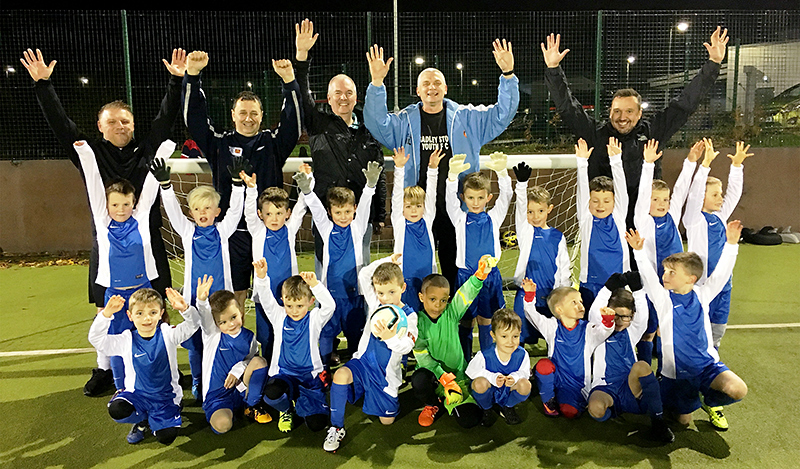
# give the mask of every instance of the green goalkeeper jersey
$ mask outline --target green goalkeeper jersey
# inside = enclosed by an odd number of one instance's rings
[[[459,289],[440,317],[434,323],[425,312],[418,313],[418,335],[414,349],[414,354],[418,367],[430,370],[439,379],[444,372],[452,372],[460,383],[468,381],[465,372],[467,365],[460,342],[458,331],[458,326],[464,314],[479,292],[483,285],[483,281],[472,275]]]

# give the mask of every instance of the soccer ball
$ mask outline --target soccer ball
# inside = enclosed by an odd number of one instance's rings
[[[386,321],[386,328],[393,329],[396,324],[395,335],[399,336],[405,335],[408,327],[408,319],[406,313],[399,307],[395,305],[382,305],[375,310],[370,317],[369,325],[373,335],[377,336],[376,327],[379,321]]]
[[[502,248],[512,248],[517,247],[518,243],[517,236],[515,231],[510,230],[503,233],[500,240]]]

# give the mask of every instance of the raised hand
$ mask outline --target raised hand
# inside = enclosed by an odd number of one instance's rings
[[[754,155],[751,153],[747,153],[750,147],[750,145],[745,146],[744,142],[738,141],[736,144],[736,151],[734,155],[726,155],[732,160],[732,165],[737,167],[741,166],[744,160],[749,157]]]
[[[506,41],[506,39],[501,40],[497,38],[493,43],[493,53],[496,63],[504,74],[514,70],[514,58],[511,43]]]
[[[705,148],[705,144],[703,140],[700,140],[694,144],[691,148],[687,157],[690,162],[695,163],[699,160],[702,155]]]
[[[589,148],[585,140],[580,138],[575,146],[575,151],[578,158],[588,159],[590,156],[594,148],[593,147]]]
[[[635,250],[642,250],[644,243],[644,239],[636,229],[630,229],[626,234],[626,240],[631,247]]]
[[[475,273],[475,276],[480,280],[485,280],[488,276],[494,266],[491,265],[490,260],[491,256],[487,254],[482,256],[479,260],[478,268]]]
[[[368,187],[373,188],[377,185],[381,173],[383,169],[383,165],[375,161],[369,161],[367,164],[367,168],[363,169],[362,170],[366,178],[366,183]]]
[[[268,268],[266,260],[262,257],[252,263],[254,267],[255,276],[261,279],[266,278]]]
[[[199,301],[203,301],[207,300],[209,296],[210,290],[213,284],[213,276],[205,275],[201,278],[197,278],[197,283],[196,296]]]
[[[738,220],[733,220],[726,225],[726,233],[727,243],[732,244],[738,244],[743,228],[742,223]]]
[[[187,55],[186,73],[190,75],[199,75],[202,70],[207,66],[209,61],[209,56],[207,52],[201,51],[193,51]]]
[[[168,287],[165,291],[168,300],[172,308],[182,313],[186,311],[189,306],[186,302],[182,295],[176,290],[170,287]]]
[[[703,43],[709,54],[709,59],[717,63],[721,63],[725,56],[727,43],[728,43],[729,37],[727,37],[727,28],[723,30],[718,26],[710,38],[710,43]]]
[[[490,161],[484,165],[486,168],[496,172],[501,172],[507,170],[507,164],[508,156],[501,152],[494,152],[489,155]]]
[[[257,186],[257,180],[256,173],[253,173],[251,177],[246,174],[244,170],[242,170],[239,175],[240,178],[245,184],[248,188],[256,188]]]
[[[558,67],[563,58],[571,50],[567,49],[563,51],[559,52],[560,44],[560,34],[555,35],[551,33],[546,40],[547,46],[546,48],[544,43],[540,43],[544,60],[548,68],[554,68]]]
[[[429,168],[434,168],[434,169],[438,168],[438,166],[441,160],[443,155],[443,151],[441,149],[437,149],[430,155],[429,160]]]
[[[165,189],[169,188],[170,184],[170,173],[171,171],[169,166],[167,166],[164,160],[160,158],[154,158],[150,163],[148,167],[150,171],[154,176],[161,186]]]
[[[653,163],[661,157],[663,152],[658,151],[659,142],[654,139],[650,139],[645,145],[643,153],[644,161],[648,163]]]
[[[368,60],[372,83],[375,86],[382,86],[391,64],[394,58],[390,58],[384,62],[384,55],[383,48],[376,45],[373,45],[366,54],[367,60]]]
[[[302,171],[297,171],[292,177],[295,181],[298,187],[303,194],[307,195],[311,193],[312,178],[311,175]]]
[[[622,274],[623,281],[627,284],[632,292],[635,292],[642,289],[643,285],[639,271],[629,271]]]
[[[308,175],[312,175],[312,168],[310,164],[303,162],[305,163],[300,164],[298,168],[298,171],[302,172]]]
[[[45,64],[41,51],[37,48],[35,54],[32,49],[28,49],[22,53],[24,57],[20,59],[21,63],[27,70],[34,81],[49,79],[57,62],[56,60],[51,61],[49,65]]]
[[[522,283],[522,287],[524,292],[527,293],[535,293],[536,291],[536,284],[531,279],[527,278],[525,278]]]
[[[607,153],[609,156],[621,154],[622,153],[621,144],[616,138],[612,136],[609,139],[607,146]]]
[[[532,173],[532,168],[524,162],[521,162],[513,168],[516,178],[517,182],[526,182],[529,180]]]
[[[453,155],[449,162],[448,178],[453,181],[457,180],[459,174],[470,169],[471,165],[469,163],[465,163],[466,154],[460,154],[456,155]]]
[[[402,147],[393,149],[393,158],[395,167],[400,168],[404,167],[408,160],[409,160],[409,156],[406,155],[404,147]]]
[[[232,157],[232,165],[227,166],[227,168],[234,184],[235,185],[241,185],[243,180],[241,177],[242,172],[246,173],[250,173],[253,169],[248,159],[240,156]]]
[[[704,158],[702,164],[705,167],[710,167],[711,162],[716,158],[719,152],[714,150],[713,143],[711,139],[705,138],[703,140],[705,149]]]
[[[301,277],[308,286],[312,288],[316,287],[320,283],[314,271],[310,271],[308,272],[299,272]]]
[[[294,70],[292,64],[290,60],[286,59],[274,60],[273,58],[272,64],[274,71],[280,76],[284,83],[289,83],[295,80]]]
[[[125,304],[125,300],[122,296],[118,295],[114,295],[109,299],[104,308],[101,312],[106,318],[112,318],[114,314],[118,312],[123,308]]]
[[[401,256],[402,258],[402,253],[393,253],[390,257],[392,263],[399,266],[402,265]]]
[[[313,22],[306,18],[299,24],[295,24],[296,36],[296,60],[301,61],[306,61],[308,56],[308,52],[314,45],[319,35],[314,33]]]
[[[183,77],[187,67],[187,56],[186,51],[180,48],[176,49],[173,49],[171,62],[169,62],[165,59],[162,59],[163,62],[170,74],[176,76]]]

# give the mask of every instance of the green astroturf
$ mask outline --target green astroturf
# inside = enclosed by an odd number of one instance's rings
[[[648,421],[642,416],[625,415],[625,420],[598,423],[584,415],[577,422],[543,417],[537,395],[519,407],[524,423],[510,428],[500,418],[493,427],[462,430],[446,416],[425,430],[416,423],[419,406],[406,386],[400,391],[401,413],[395,424],[386,427],[363,414],[357,406],[347,406],[347,436],[336,455],[322,451],[324,432],[312,433],[303,425],[287,435],[279,432],[274,421],[265,425],[239,421],[228,435],[213,435],[187,389],[181,434],[171,446],[162,446],[151,437],[136,446],[127,444],[124,437],[131,426],[113,423],[104,405],[110,396],[86,398],[81,390],[96,360],[93,353],[29,357],[0,357],[0,468],[162,467],[166,468],[239,467],[314,468],[391,466],[396,467],[636,467],[676,468],[717,467],[791,468],[800,465],[800,435],[797,367],[800,327],[746,330],[730,329],[722,342],[721,359],[748,383],[749,393],[745,400],[726,409],[731,429],[723,434],[712,429],[702,411],[695,412],[695,424],[676,434],[676,443],[656,448],[638,436]],[[95,309],[86,303],[86,266],[0,269],[0,352],[90,347],[86,337]],[[759,247],[742,244],[734,276],[731,324],[800,323],[800,246]],[[189,374],[185,350],[178,350],[181,370]],[[312,269],[310,258],[301,259],[301,269]]]

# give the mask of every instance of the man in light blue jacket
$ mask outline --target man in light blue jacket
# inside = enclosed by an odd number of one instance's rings
[[[375,44],[367,54],[372,80],[367,90],[364,111],[365,126],[377,140],[390,149],[404,147],[409,160],[406,165],[405,186],[424,185],[430,154],[438,149],[442,151],[442,159],[439,165],[440,175],[438,179],[436,216],[432,228],[438,251],[441,270],[452,286],[456,285],[456,254],[455,231],[447,215],[445,204],[445,183],[449,166],[449,159],[455,154],[465,154],[471,169],[461,174],[461,178],[480,169],[479,155],[481,147],[501,134],[507,127],[515,115],[519,102],[519,80],[514,74],[514,61],[511,43],[498,39],[493,42],[493,55],[502,72],[498,89],[498,102],[488,106],[461,105],[446,98],[447,86],[442,72],[434,68],[425,69],[419,74],[416,92],[421,100],[396,113],[388,113],[386,89],[383,83],[393,58],[384,61],[383,50]]]

